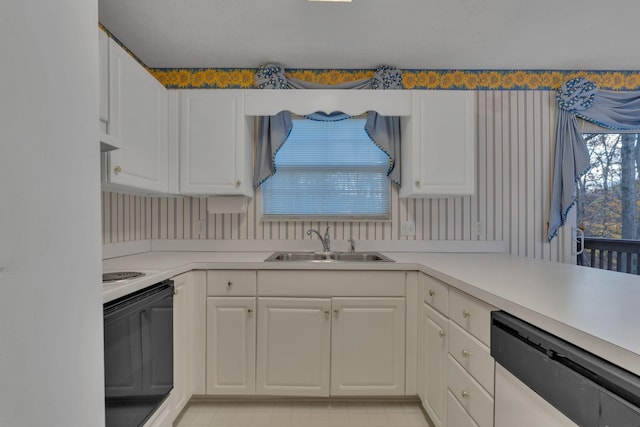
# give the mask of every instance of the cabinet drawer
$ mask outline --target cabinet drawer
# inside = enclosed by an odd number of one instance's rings
[[[427,275],[422,275],[423,282],[424,302],[428,304],[446,316],[448,316],[448,306],[449,294],[448,285],[434,278]]]
[[[489,348],[454,323],[450,321],[449,330],[449,353],[455,358],[458,363],[466,369],[471,376],[481,384],[489,394],[493,396],[494,392],[494,360],[490,354]]]
[[[450,390],[448,391],[447,404],[447,417],[450,426],[455,427],[478,427],[478,425],[471,417],[464,408],[453,395]]]
[[[274,271],[258,271],[258,286],[260,296],[271,296],[324,297],[357,296],[375,297],[382,296],[396,296],[405,297],[405,272],[401,271]]]
[[[465,330],[477,338],[486,345],[490,347],[490,340],[491,312],[494,308],[487,304],[475,298],[456,289],[451,288],[449,292],[449,317]]]
[[[256,271],[234,270],[209,270],[207,273],[207,296],[256,296]]]
[[[450,354],[448,360],[448,382],[450,391],[471,416],[480,427],[493,427],[494,405],[493,399],[462,367]]]

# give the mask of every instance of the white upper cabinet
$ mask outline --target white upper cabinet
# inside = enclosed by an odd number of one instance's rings
[[[400,190],[400,197],[442,197],[472,195],[475,191],[475,168],[476,110],[475,91],[439,91],[417,90],[412,92],[412,115],[402,119],[402,186]]]
[[[244,115],[243,91],[234,89],[220,90],[180,90],[179,155],[179,189],[181,194],[206,195],[236,195],[253,196],[252,178],[253,138],[253,118]]]
[[[99,49],[99,105],[100,147],[101,151],[109,151],[120,148],[120,143],[118,139],[109,134],[109,44],[109,38],[104,31],[98,29]]]
[[[107,189],[155,193],[166,193],[168,189],[168,132],[167,127],[168,119],[167,90],[130,55],[110,38],[108,60],[109,64],[108,135],[120,141],[121,148],[109,153],[103,168],[103,180]]]

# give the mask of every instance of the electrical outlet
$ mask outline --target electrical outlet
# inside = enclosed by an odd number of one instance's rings
[[[196,220],[195,224],[196,226],[196,234],[200,236],[205,235],[206,233],[206,221],[204,220]]]
[[[482,235],[483,231],[482,223],[480,222],[476,222],[475,227],[475,235],[476,237],[480,237]]]
[[[416,232],[415,231],[415,222],[413,221],[405,221],[401,223],[401,228],[400,232],[401,236],[415,236]]]

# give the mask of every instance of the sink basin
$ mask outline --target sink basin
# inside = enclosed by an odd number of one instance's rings
[[[377,252],[304,252],[275,252],[264,261],[299,261],[322,262],[393,262],[393,260]]]
[[[375,252],[355,252],[353,253],[345,252],[343,253],[336,253],[332,254],[332,259],[339,261],[367,262],[394,262],[390,258],[386,257],[379,253]]]

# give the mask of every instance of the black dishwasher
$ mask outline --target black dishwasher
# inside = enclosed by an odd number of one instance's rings
[[[640,427],[640,377],[582,349],[504,312],[492,312],[491,353],[497,362],[532,390],[574,422],[583,427]]]
[[[167,280],[110,302],[104,305],[104,334],[105,400],[106,427],[136,427],[144,424],[168,395],[173,387],[173,300],[174,286],[173,281]]]

